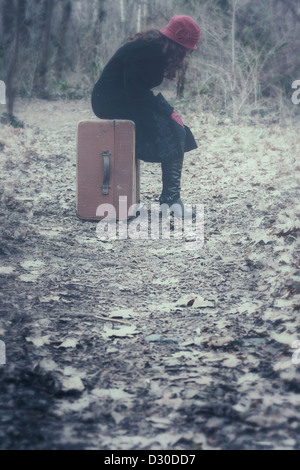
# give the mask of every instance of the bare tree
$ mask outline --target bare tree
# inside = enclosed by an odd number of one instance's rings
[[[57,51],[55,67],[55,72],[60,79],[63,69],[64,63],[66,59],[66,37],[72,12],[72,4],[71,0],[63,0],[63,10],[62,17],[57,37]]]
[[[39,65],[36,70],[36,74],[34,82],[35,82],[35,87],[41,97],[46,97],[46,80],[48,68],[49,48],[50,36],[52,17],[54,5],[54,0],[45,0],[45,5],[44,3],[46,13],[45,18],[45,24],[43,36],[43,44],[42,48],[40,61]]]
[[[137,31],[140,31],[145,28],[146,24],[148,7],[147,9],[147,3],[145,0],[141,0],[138,2],[137,9],[136,28]]]
[[[176,93],[178,99],[179,99],[183,98],[184,94],[185,82],[186,78],[186,74],[188,66],[188,64],[189,63],[185,62],[182,67],[178,74],[177,82],[177,86]]]
[[[237,84],[236,71],[236,16],[238,5],[239,0],[232,0],[232,13],[231,36],[231,75],[232,73],[231,89],[233,101],[233,114],[235,118],[237,113],[235,99],[234,95],[236,91]]]
[[[105,0],[98,0],[97,3],[97,16],[96,21],[94,27],[94,36],[95,44],[97,45],[101,43],[102,37],[102,25],[106,14],[105,7]]]
[[[21,15],[20,22],[20,42],[21,42],[23,46],[27,47],[29,44],[29,40],[30,36],[27,22],[26,18],[27,4],[27,0],[23,0],[23,2],[21,2],[21,6],[20,17]]]
[[[1,13],[2,19],[2,43],[4,48],[8,48],[13,40],[15,21],[15,2],[11,0],[4,0],[2,4],[2,9]]]
[[[16,74],[19,51],[20,34],[22,14],[22,0],[17,0],[17,9],[15,18],[14,31],[14,37],[10,61],[8,68],[7,76],[6,81],[7,109],[8,117],[11,122],[13,118],[13,112],[15,93],[14,82],[15,74]]]

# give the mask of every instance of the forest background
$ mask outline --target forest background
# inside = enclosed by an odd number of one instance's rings
[[[0,0],[0,86],[6,84],[6,106],[1,103],[0,139],[0,347],[0,449],[18,450],[97,449],[143,450],[258,449],[300,449],[300,353],[299,338],[300,284],[300,163],[300,63],[300,0],[21,0]],[[95,118],[90,105],[91,90],[110,57],[123,42],[141,28],[164,27],[175,13],[190,15],[200,24],[202,33],[198,50],[192,53],[188,70],[159,88],[193,131],[198,148],[186,154],[182,175],[182,191],[184,204],[202,203],[205,208],[204,246],[183,232],[183,239],[132,239],[101,241],[97,236],[95,221],[83,221],[76,216],[76,133],[79,121]],[[147,206],[158,201],[161,191],[161,165],[141,161],[141,203]]]
[[[183,70],[174,82],[165,82],[164,88],[171,91],[174,100],[184,104],[184,108],[195,113],[199,108],[215,113],[221,113],[236,117],[240,115],[264,115],[271,113],[281,117],[299,112],[299,106],[291,106],[292,84],[300,78],[299,54],[300,48],[300,0],[163,0],[0,0],[0,78],[6,85],[7,119],[17,126],[18,120],[12,115],[15,97],[35,97],[47,99],[87,99],[104,66],[115,51],[127,37],[142,29],[165,26],[174,14],[185,14],[193,17],[200,24],[202,33],[199,49],[191,56],[188,74]]]

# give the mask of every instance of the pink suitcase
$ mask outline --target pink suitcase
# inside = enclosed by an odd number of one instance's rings
[[[140,194],[139,176],[140,178],[139,163],[135,158],[135,123],[127,120],[104,120],[98,119],[79,122],[77,136],[77,216],[83,219],[99,220],[105,216],[97,216],[97,208],[103,204],[109,204],[115,207],[117,219],[128,219],[128,208],[132,205],[139,202]],[[119,212],[119,198],[127,203],[127,210]]]

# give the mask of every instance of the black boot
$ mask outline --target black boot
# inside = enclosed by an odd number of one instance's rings
[[[168,204],[168,206],[173,206],[172,209],[176,217],[191,218],[195,216],[195,214],[192,210],[185,208],[180,198],[181,182],[181,176],[183,164],[183,158],[172,160],[162,163],[162,185],[163,183],[162,193],[159,200],[160,204]]]

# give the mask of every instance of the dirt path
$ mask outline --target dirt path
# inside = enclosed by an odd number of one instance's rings
[[[0,339],[6,347],[6,365],[0,365],[0,445],[2,449],[294,449],[300,449],[300,412],[299,339],[300,282],[299,125],[292,124],[282,127],[265,123],[232,123],[207,115],[194,116],[189,122],[199,142],[199,148],[186,156],[182,184],[182,195],[185,203],[205,205],[205,241],[202,247],[185,240],[129,240],[100,241],[96,235],[96,223],[77,220],[75,209],[75,138],[77,121],[94,117],[87,102],[67,102],[19,101],[15,112],[28,126],[19,130],[2,126],[0,137],[1,154],[0,257],[1,306]],[[141,183],[142,203],[157,200],[161,186],[159,165],[143,163]]]

